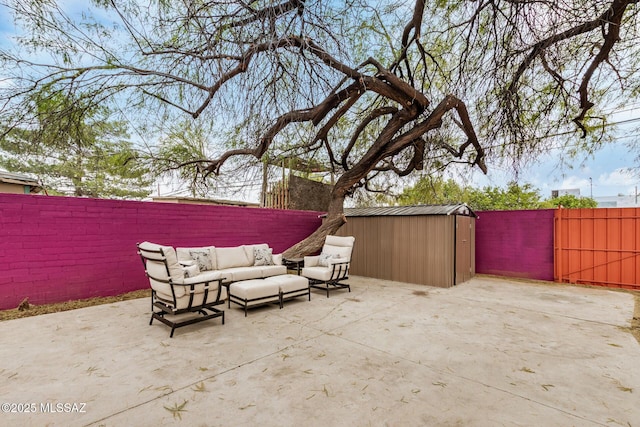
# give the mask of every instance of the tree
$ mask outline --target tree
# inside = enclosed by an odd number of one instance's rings
[[[544,202],[545,207],[555,208],[559,207],[566,208],[595,208],[599,205],[594,199],[587,197],[579,197],[569,194],[564,195],[549,199]]]
[[[59,194],[71,193],[76,196],[127,198],[142,198],[149,194],[148,170],[140,161],[130,142],[126,141],[126,130],[122,123],[109,120],[109,111],[102,107],[88,104],[79,99],[67,98],[57,93],[50,93],[45,90],[31,94],[30,98],[37,113],[36,119],[31,128],[14,128],[6,132],[0,142],[0,166],[11,171],[35,174],[47,190]]]
[[[429,176],[424,176],[414,186],[406,188],[397,198],[397,202],[401,205],[434,204],[442,204],[469,203],[469,189],[463,187],[452,179],[445,180],[441,177],[433,178]]]
[[[516,210],[537,209],[541,209],[541,199],[539,191],[532,185],[528,183],[520,185],[516,182],[509,182],[506,189],[488,186],[480,190],[475,189],[469,192],[469,200],[468,204],[475,210]]]
[[[198,120],[220,121],[233,131],[226,148],[207,158],[176,161],[175,167],[190,167],[196,176],[205,177],[240,168],[242,159],[293,157],[322,160],[337,176],[326,221],[312,236],[284,253],[290,256],[312,252],[344,222],[344,200],[360,188],[374,189],[391,173],[402,177],[421,170],[442,170],[458,162],[486,169],[486,155],[519,159],[547,150],[555,142],[546,137],[564,132],[564,144],[576,146],[576,133],[585,138],[578,145],[587,150],[599,144],[606,128],[595,104],[610,106],[612,100],[627,100],[640,94],[638,0],[482,0],[473,2],[412,0],[391,2],[356,0],[337,2],[319,0],[241,1],[158,1],[93,0],[101,9],[99,17],[77,23],[52,3],[7,0],[7,4],[31,32],[23,41],[33,49],[46,48],[59,62],[42,66],[9,52],[1,53],[8,70],[15,70],[11,87],[0,94],[5,106],[1,112],[20,111],[18,117],[0,117],[19,121],[30,114],[29,109],[12,109],[21,104],[21,95],[45,83],[69,91],[81,89],[86,98],[119,100],[128,107],[158,112],[164,124],[180,112]],[[575,133],[566,129],[573,122]],[[107,19],[118,22],[110,27]]]
[[[398,198],[399,204],[436,204],[465,203],[475,210],[507,210],[538,209],[543,207],[539,191],[532,184],[526,183],[521,185],[516,182],[509,182],[506,188],[487,186],[481,189],[472,187],[463,187],[451,179],[445,181],[441,179],[433,180],[425,176],[416,185],[406,189]]]

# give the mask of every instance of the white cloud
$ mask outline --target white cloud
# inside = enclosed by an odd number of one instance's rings
[[[576,188],[581,190],[581,195],[585,195],[585,189],[590,189],[591,181],[587,178],[580,177],[573,175],[564,178],[559,188],[557,189],[576,189]]]
[[[613,186],[631,186],[635,185],[638,181],[638,176],[624,168],[619,168],[609,173],[605,173],[600,175],[598,179],[598,183],[602,185]]]

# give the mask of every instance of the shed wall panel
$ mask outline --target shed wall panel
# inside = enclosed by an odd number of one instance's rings
[[[442,287],[454,286],[455,274],[454,268],[455,244],[455,216],[442,216],[390,216],[350,217],[337,234],[345,236],[351,235],[356,238],[350,273],[354,275]]]

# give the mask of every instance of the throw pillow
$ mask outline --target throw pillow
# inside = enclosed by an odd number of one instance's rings
[[[200,271],[209,271],[213,270],[213,264],[211,258],[210,253],[208,249],[193,249],[189,251],[191,258],[195,260]]]
[[[191,265],[183,267],[184,273],[184,279],[194,277],[200,274],[200,270],[197,264],[193,264],[195,265]]]
[[[255,259],[254,266],[265,266],[274,265],[272,254],[272,248],[254,248],[253,254]]]
[[[338,256],[332,254],[322,253],[321,253],[318,261],[318,265],[326,267],[329,267],[329,260],[334,258],[338,258]]]

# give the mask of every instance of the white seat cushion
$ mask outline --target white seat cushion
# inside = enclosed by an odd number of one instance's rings
[[[262,278],[262,267],[235,267],[217,271],[225,278],[224,283],[241,281],[246,280],[254,279],[258,279]]]
[[[324,267],[317,266],[315,267],[304,267],[302,270],[301,275],[306,277],[312,279],[323,281],[327,281],[331,279],[332,269]]]
[[[301,290],[307,290],[309,286],[309,282],[307,278],[301,276],[287,274],[269,277],[268,277],[263,280],[278,284],[280,291],[284,293]]]
[[[229,292],[232,297],[244,300],[258,300],[256,301],[248,301],[247,305],[259,304],[270,301],[279,301],[279,284],[260,279],[255,279],[253,280],[248,280],[232,283],[229,288]]]
[[[256,267],[261,269],[262,278],[263,277],[267,278],[265,277],[284,275],[287,273],[287,269],[285,266],[281,265],[274,265],[270,266],[266,266]]]

